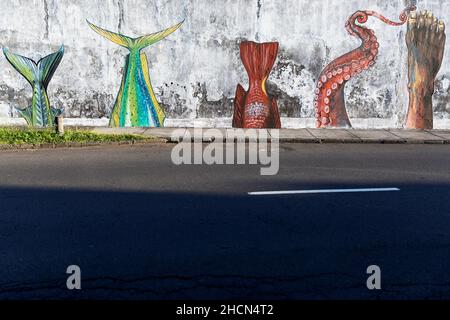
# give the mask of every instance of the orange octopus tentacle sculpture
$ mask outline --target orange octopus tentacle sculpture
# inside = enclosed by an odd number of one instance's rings
[[[352,127],[345,106],[344,92],[345,84],[352,78],[374,65],[378,54],[379,44],[374,31],[358,24],[365,24],[370,16],[375,17],[392,26],[400,26],[406,23],[409,12],[416,10],[416,6],[410,5],[400,14],[400,22],[394,22],[373,11],[358,11],[351,16],[346,24],[346,29],[350,35],[360,38],[362,42],[360,47],[338,58],[329,64],[322,72],[318,81],[315,94],[316,93],[314,102],[317,128],[336,127]]]

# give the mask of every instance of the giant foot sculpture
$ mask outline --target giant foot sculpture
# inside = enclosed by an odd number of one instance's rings
[[[399,26],[406,23],[409,12],[415,10],[416,6],[408,6],[400,16],[400,22],[394,22],[373,11],[359,11],[353,14],[346,23],[346,28],[349,34],[359,38],[362,42],[360,47],[338,58],[329,64],[322,72],[317,84],[315,100],[314,104],[316,117],[316,125],[318,128],[335,127],[352,127],[345,106],[344,91],[346,83],[358,74],[374,65],[379,52],[379,44],[375,35],[374,31],[356,23],[365,24],[370,16],[376,17],[385,23],[394,26]]]
[[[21,109],[17,108],[21,116],[27,121],[28,125],[35,127],[50,127],[55,125],[55,118],[63,112],[61,110],[51,107],[47,93],[48,86],[52,78],[64,55],[64,47],[62,46],[59,51],[43,58],[36,63],[34,60],[12,53],[7,48],[3,48],[3,52],[7,59],[14,68],[29,82],[33,89],[32,105],[25,109]]]
[[[419,14],[413,13],[408,20],[408,29],[406,39],[408,48],[409,104],[409,108],[407,118],[407,128],[414,129],[433,129],[433,108],[432,99],[434,92],[434,85],[436,77],[441,67],[446,43],[445,26],[444,22],[435,18],[431,12],[423,11]]]
[[[265,43],[261,44],[253,42],[243,42],[240,47],[241,57],[249,77],[249,90],[246,92],[244,88],[239,84],[236,91],[234,116],[233,123],[234,128],[258,129],[269,128],[281,128],[281,122],[277,103],[275,99],[269,97],[266,88],[266,83],[277,57],[279,47],[278,43]]]
[[[127,57],[121,87],[114,106],[110,122],[110,127],[161,127],[164,125],[165,115],[156,98],[151,84],[147,57],[145,53],[140,52],[145,48],[165,38],[180,28],[183,22],[165,30],[160,32],[147,35],[137,38],[133,38],[105,30],[94,25],[88,22],[90,27],[96,32],[107,39],[119,45],[128,49],[130,53]]]

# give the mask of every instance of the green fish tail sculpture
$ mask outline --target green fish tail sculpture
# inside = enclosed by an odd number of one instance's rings
[[[56,52],[43,58],[36,63],[34,60],[10,52],[8,48],[3,48],[4,55],[13,67],[29,82],[33,89],[32,105],[25,109],[18,109],[21,116],[27,121],[28,125],[35,127],[49,127],[55,125],[55,118],[61,114],[62,110],[56,109],[51,107],[47,93],[47,89],[50,82],[64,55],[64,46],[60,46],[62,47]]]
[[[165,38],[180,28],[184,21],[163,31],[147,35],[137,38],[133,38],[116,33],[97,27],[88,21],[89,26],[97,33],[116,44],[128,49],[130,52],[127,57],[121,87],[114,106],[110,122],[110,127],[164,127],[165,115],[156,98],[151,83],[148,62],[146,54],[141,50]]]

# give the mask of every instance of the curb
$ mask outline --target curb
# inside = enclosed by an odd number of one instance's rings
[[[363,130],[341,129],[309,129],[287,130],[283,129],[279,131],[279,143],[325,144],[410,144],[450,144],[450,131],[432,131],[410,130]],[[165,139],[170,143],[180,143],[185,135],[178,133],[174,134],[176,129],[179,132],[180,128],[173,129],[167,128],[162,129],[147,129],[144,134],[160,138]],[[223,133],[217,140],[207,134],[202,137],[196,137],[190,136],[183,141],[208,143],[215,142],[226,142],[230,131],[233,135],[233,129],[216,129]],[[259,135],[250,134],[247,136],[244,134],[239,135],[233,139],[236,141],[240,138],[244,141],[259,142]],[[192,128],[182,128],[187,133],[191,133]],[[124,132],[123,129],[117,132]]]
[[[0,151],[17,151],[55,149],[69,149],[93,147],[124,146],[134,146],[158,144],[179,144],[185,140],[179,139],[175,139],[164,137],[156,137],[157,139],[149,141],[106,142],[102,143],[76,143],[54,144],[49,144],[29,145],[25,144],[21,145],[0,145]],[[386,145],[450,145],[450,140],[430,140],[410,139],[388,140],[366,139],[315,139],[293,138],[279,138],[279,144],[354,144],[371,145],[375,144]],[[210,143],[214,142],[225,143],[227,140],[202,139],[202,141],[195,139],[191,139],[191,143]],[[256,139],[249,138],[245,139],[246,143],[251,142],[260,142]]]
[[[390,144],[394,145],[409,144],[418,144],[437,145],[441,145],[450,144],[450,140],[424,140],[402,139],[395,140],[385,139],[334,139],[330,138],[324,139],[319,139],[285,138],[286,139],[280,138],[279,141],[281,143],[290,143],[313,144],[381,144],[385,145]]]
[[[280,144],[347,144],[366,144],[397,145],[412,145],[416,144],[423,145],[443,145],[450,144],[450,141],[446,140],[410,140],[403,139],[395,140],[359,139],[314,139],[292,138],[280,138],[279,141]],[[221,140],[207,139],[184,139],[163,138],[167,143],[171,143],[176,144],[183,142],[200,143],[214,143],[212,142],[224,143],[229,142],[225,139]],[[259,140],[250,138],[246,138],[245,141],[246,143],[251,142],[259,142]],[[269,143],[271,141],[263,141]]]

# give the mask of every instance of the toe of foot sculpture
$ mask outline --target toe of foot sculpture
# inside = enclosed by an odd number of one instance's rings
[[[233,128],[258,129],[277,129],[281,128],[281,123],[277,101],[269,96],[266,89],[266,82],[277,58],[279,43],[267,43],[243,42],[240,46],[241,58],[249,77],[249,87],[248,92],[239,84],[236,92],[233,122]]]
[[[321,73],[317,84],[316,93],[314,101],[316,121],[316,128],[339,127],[351,127],[351,123],[349,119],[345,105],[345,98],[344,89],[347,82],[351,79],[374,65],[379,52],[379,44],[374,31],[363,26],[367,22],[369,17],[374,17],[379,19],[385,23],[392,26],[400,26],[406,23],[409,12],[416,10],[416,6],[409,6],[400,14],[400,22],[394,22],[373,11],[358,11],[349,18],[346,24],[346,29],[351,36],[358,37],[362,43],[360,47],[338,58],[329,64]]]
[[[445,48],[446,37],[445,30],[445,23],[438,20],[430,11],[423,11],[419,13],[413,12],[408,20],[406,40],[408,49],[408,74],[409,104],[406,127],[410,129],[433,129],[433,108],[432,99],[434,92],[434,86],[436,77],[441,67]]]
[[[32,87],[33,91],[32,105],[24,109],[17,108],[21,117],[25,119],[30,127],[51,127],[55,125],[55,118],[61,114],[62,110],[51,107],[47,93],[48,86],[64,55],[64,47],[62,46],[58,51],[43,58],[37,62],[29,58],[12,53],[9,49],[5,48],[3,50],[5,56],[9,62],[29,83]]]
[[[181,27],[183,22],[160,32],[155,33],[136,38],[133,38],[102,29],[88,22],[89,26],[97,33],[114,43],[126,48],[130,51],[126,59],[123,77],[121,87],[114,106],[110,122],[110,127],[164,127],[165,115],[156,98],[151,84],[147,56],[142,50],[147,47],[167,37]]]

